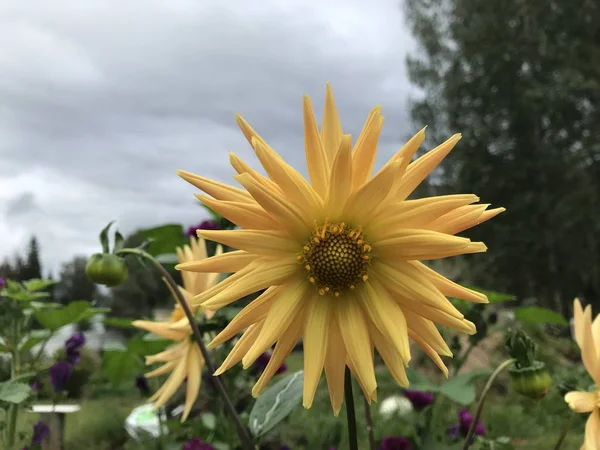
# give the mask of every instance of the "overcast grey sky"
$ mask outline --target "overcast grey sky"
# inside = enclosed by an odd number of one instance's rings
[[[418,130],[422,124],[411,125],[408,115],[409,87],[405,67],[405,56],[416,47],[406,27],[398,0],[253,0],[206,1],[192,0],[68,1],[64,0],[19,2],[12,0],[0,3],[0,259],[23,247],[33,232],[41,242],[44,271],[55,270],[75,254],[88,255],[98,250],[97,232],[113,218],[125,234],[135,229],[167,223],[195,224],[207,216],[194,200],[195,189],[175,175],[177,168],[195,172],[226,182],[233,182],[227,151],[233,151],[254,165],[258,164],[234,120],[238,111],[285,159],[306,174],[302,137],[302,93],[311,95],[320,120],[326,81],[331,81],[345,130],[356,136],[370,108],[381,103],[385,120],[378,164],[397,150],[406,136]]]

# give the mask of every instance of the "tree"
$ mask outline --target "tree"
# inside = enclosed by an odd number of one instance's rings
[[[35,236],[32,236],[29,242],[27,256],[24,258],[18,253],[14,255],[12,263],[9,259],[5,259],[0,267],[0,276],[8,278],[17,281],[23,281],[31,279],[42,279],[39,249],[39,245]]]
[[[411,113],[415,121],[429,124],[429,133],[438,141],[449,136],[449,131],[463,133],[463,138],[445,162],[437,192],[475,192],[486,202],[507,207],[507,212],[489,223],[468,231],[467,235],[475,240],[484,240],[490,248],[487,258],[477,258],[477,265],[467,265],[471,281],[516,294],[521,298],[534,297],[540,302],[568,313],[574,295],[583,295],[589,299],[600,299],[600,127],[600,9],[595,2],[584,0],[508,0],[501,2],[482,0],[407,0],[407,19],[421,48],[418,55],[408,59],[409,77],[424,93],[424,98],[414,102]]]
[[[72,301],[81,300],[98,300],[99,294],[97,285],[88,278],[85,272],[85,268],[88,258],[81,256],[75,256],[72,260],[66,263],[62,264],[59,276],[59,280],[54,289],[53,296],[55,301],[66,305]]]

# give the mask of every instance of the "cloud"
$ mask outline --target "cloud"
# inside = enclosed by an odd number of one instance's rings
[[[76,253],[89,254],[97,249],[97,232],[109,221],[116,218],[122,231],[169,222],[196,223],[205,215],[193,199],[194,190],[174,174],[180,168],[228,182],[232,180],[227,153],[230,149],[256,167],[257,162],[234,121],[235,113],[240,112],[286,160],[306,174],[302,136],[302,94],[310,94],[318,112],[322,107],[325,81],[331,80],[345,129],[356,136],[371,107],[381,103],[386,120],[381,139],[379,164],[393,153],[412,131],[407,112],[409,88],[404,66],[406,52],[415,46],[405,28],[400,8],[395,0],[384,0],[374,3],[337,0],[323,3],[312,0],[247,2],[240,0],[226,2],[168,1],[41,1],[24,3],[8,2],[0,7],[0,41],[12,43],[0,49],[0,137],[0,257],[18,249],[32,232],[39,236],[45,268],[53,269]]]

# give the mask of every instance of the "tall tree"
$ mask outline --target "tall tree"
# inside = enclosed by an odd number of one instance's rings
[[[79,256],[75,256],[72,260],[62,265],[59,276],[59,280],[54,288],[53,295],[54,301],[64,304],[67,304],[72,301],[81,300],[98,300],[98,289],[96,284],[88,278],[85,272],[85,267],[89,258]]]
[[[486,263],[468,266],[468,272],[473,281],[517,294],[520,298],[535,297],[541,303],[567,311],[574,295],[583,295],[589,299],[600,299],[600,126],[600,4],[587,0],[507,0],[500,2],[484,0],[407,0],[407,18],[421,50],[408,59],[409,77],[424,93],[424,97],[413,104],[412,113],[414,121],[430,124],[429,133],[438,141],[450,132],[463,132],[463,138],[443,166],[443,183],[437,187],[438,192],[457,191],[478,193],[483,201],[507,207],[507,212],[490,223],[469,231],[468,237],[485,240],[490,248]]]

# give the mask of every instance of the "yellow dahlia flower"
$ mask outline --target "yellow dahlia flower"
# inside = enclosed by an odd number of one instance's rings
[[[415,200],[406,199],[461,138],[458,134],[410,164],[411,159],[424,139],[424,129],[418,133],[378,172],[372,175],[383,118],[378,107],[373,108],[356,143],[352,147],[351,136],[343,133],[331,90],[328,84],[322,126],[319,132],[309,97],[304,96],[304,136],[310,184],[290,166],[238,115],[237,122],[268,175],[263,176],[233,154],[229,156],[243,190],[180,170],[179,175],[209,195],[197,195],[202,202],[243,229],[226,231],[199,230],[197,235],[240,249],[219,256],[176,266],[187,272],[237,272],[193,299],[193,303],[216,310],[260,289],[267,290],[243,309],[211,343],[214,347],[246,329],[217,373],[221,373],[241,360],[245,369],[275,343],[271,360],[252,390],[257,397],[301,337],[304,350],[304,407],[311,406],[321,374],[324,369],[334,413],[339,414],[344,395],[344,370],[348,365],[369,401],[377,398],[373,356],[376,349],[398,383],[408,385],[405,368],[410,359],[409,336],[418,343],[447,376],[447,370],[439,355],[451,356],[450,350],[434,324],[473,334],[476,328],[445,298],[450,296],[477,302],[487,302],[486,296],[457,285],[418,261],[486,251],[486,245],[453,235],[489,219],[505,209],[486,210],[488,205],[475,205],[479,198],[471,194],[442,196]]]
[[[600,351],[600,320],[598,315],[592,322],[590,304],[583,310],[577,297],[574,302],[574,329],[575,339],[581,351],[584,366],[594,382],[596,389],[590,392],[570,392],[565,395],[565,400],[571,409],[579,413],[591,413],[587,421],[585,429],[585,440],[581,450],[596,450],[600,448]]]
[[[164,363],[162,366],[146,374],[147,378],[163,375],[171,373],[168,379],[148,401],[155,401],[154,408],[157,409],[164,405],[175,393],[187,376],[186,398],[181,422],[186,420],[197,397],[201,386],[202,372],[205,362],[198,345],[194,340],[189,323],[181,306],[176,304],[169,320],[159,322],[138,320],[133,322],[134,326],[151,332],[163,338],[178,342],[161,353],[146,357],[146,364],[150,365],[159,362]],[[216,285],[219,273],[202,273],[182,272],[184,287],[179,287],[188,305],[193,297]],[[178,258],[180,263],[202,260],[207,257],[205,243],[203,239],[190,238],[190,244],[177,249]],[[190,305],[193,312],[198,311],[199,305]],[[222,247],[218,246],[216,255],[221,255]]]

